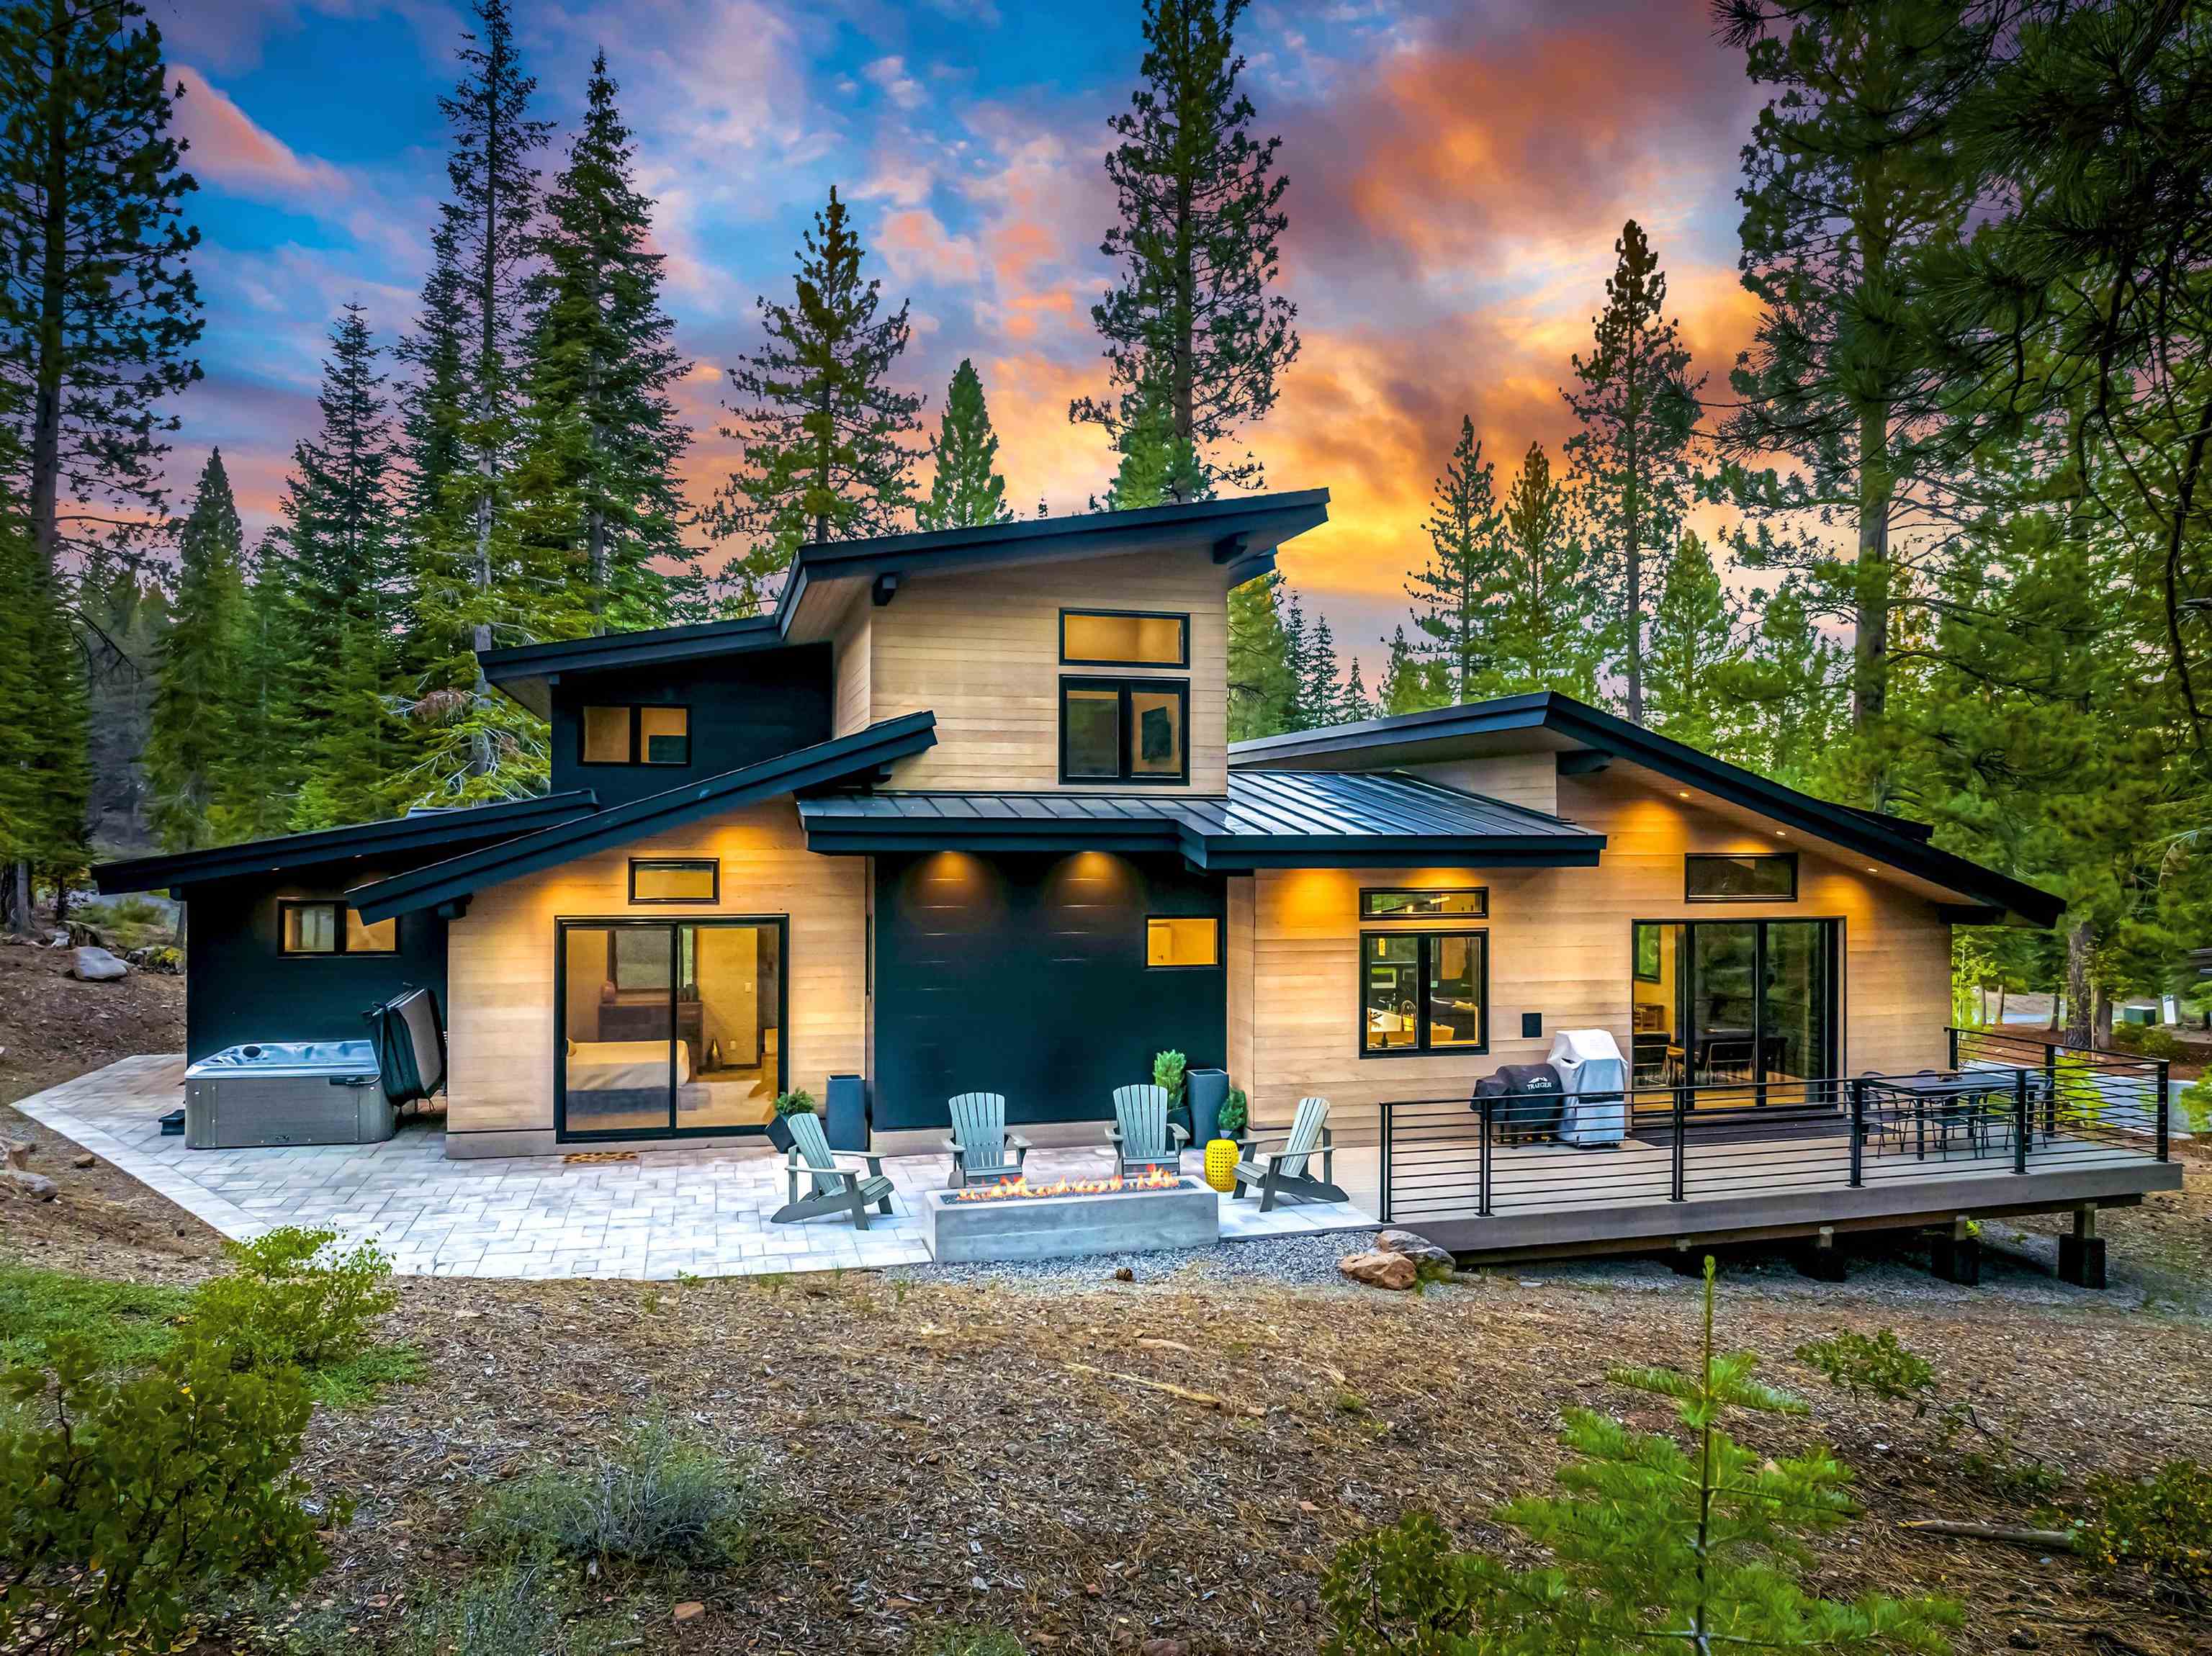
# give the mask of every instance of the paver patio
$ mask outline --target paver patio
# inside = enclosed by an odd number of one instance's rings
[[[640,1152],[634,1161],[572,1162],[560,1156],[447,1161],[435,1121],[408,1125],[383,1144],[195,1151],[160,1131],[158,1117],[181,1104],[184,1059],[176,1054],[127,1058],[16,1103],[19,1111],[81,1145],[232,1238],[247,1239],[284,1223],[322,1227],[383,1247],[401,1274],[508,1277],[662,1278],[878,1267],[927,1261],[915,1202],[921,1192],[945,1187],[951,1164],[944,1155],[887,1156],[883,1166],[895,1184],[892,1216],[872,1214],[866,1233],[838,1217],[778,1226],[767,1216],[785,1201],[782,1166],[771,1149],[673,1149]],[[1372,1227],[1373,1216],[1355,1204],[1287,1204],[1263,1216],[1255,1198],[1219,1203],[1224,1241]],[[1104,1147],[1035,1149],[1028,1160],[1031,1177],[1096,1176],[1111,1170]],[[1375,1151],[1340,1150],[1340,1182],[1356,1193],[1375,1188]]]

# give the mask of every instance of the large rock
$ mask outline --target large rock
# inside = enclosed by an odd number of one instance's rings
[[[70,975],[84,981],[106,981],[119,980],[127,976],[131,969],[127,963],[103,948],[88,945],[76,948]]]
[[[1339,1259],[1340,1272],[1364,1284],[1392,1290],[1408,1290],[1414,1287],[1418,1276],[1418,1263],[1407,1254],[1393,1253],[1367,1253],[1344,1256]]]
[[[1431,1264],[1450,1270],[1455,1264],[1449,1251],[1430,1242],[1413,1232],[1394,1228],[1382,1231],[1375,1240],[1374,1247],[1377,1253],[1400,1254],[1413,1259],[1418,1264]]]
[[[0,1169],[0,1192],[12,1192],[36,1200],[54,1200],[58,1194],[58,1187],[53,1180],[41,1174],[12,1168]]]

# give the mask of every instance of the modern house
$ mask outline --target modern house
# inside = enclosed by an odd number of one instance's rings
[[[1327,493],[1311,490],[803,548],[772,615],[485,652],[486,677],[550,725],[552,791],[541,798],[103,867],[102,890],[171,888],[190,902],[190,1057],[240,1042],[357,1037],[361,1009],[409,984],[434,988],[447,1012],[449,1156],[542,1155],[561,1145],[736,1141],[760,1131],[777,1092],[863,1077],[878,1149],[935,1143],[952,1093],[988,1088],[1034,1137],[1109,1115],[1109,1095],[1168,1046],[1231,1072],[1262,1121],[1285,1121],[1302,1095],[1329,1096],[1340,1132],[1376,1134],[1395,1101],[1455,1098],[1504,1063],[1541,1061],[1561,1028],[1607,1029],[1631,1059],[1638,1099],[1713,1087],[1764,1089],[1947,1066],[1953,925],[2054,921],[2056,898],[1936,847],[1917,824],[1825,804],[1556,695],[1529,695],[1231,745],[1228,740],[1227,594],[1326,516]]]

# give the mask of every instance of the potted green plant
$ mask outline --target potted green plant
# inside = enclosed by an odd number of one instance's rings
[[[1231,1086],[1229,1089],[1217,1113],[1216,1129],[1219,1136],[1233,1140],[1241,1145],[1244,1141],[1249,1124],[1249,1096],[1243,1089]]]
[[[1182,1125],[1188,1131],[1193,1127],[1186,1100],[1187,1059],[1182,1052],[1170,1049],[1157,1052],[1153,1060],[1152,1082],[1168,1093],[1170,1101],[1169,1119]]]
[[[767,1125],[767,1137],[780,1152],[788,1153],[795,1141],[786,1119],[793,1115],[817,1113],[817,1104],[811,1094],[802,1088],[778,1094],[772,1102],[772,1115]]]

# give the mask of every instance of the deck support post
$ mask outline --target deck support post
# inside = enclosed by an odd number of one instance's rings
[[[1971,1233],[1971,1216],[1958,1215],[1946,1229],[1935,1232],[1930,1238],[1932,1273],[1942,1280],[1960,1285],[1978,1286],[1980,1273],[1979,1240]]]
[[[1676,1238],[1668,1260],[1670,1270],[1679,1276],[1702,1277],[1704,1253],[1693,1249],[1690,1238]]]
[[[2096,1234],[2097,1204],[2087,1201],[2074,1208],[2072,1232],[2058,1237],[2058,1276],[2062,1281],[2084,1289],[2100,1289],[2106,1288],[2106,1241]]]
[[[1845,1281],[1844,1263],[1833,1226],[1821,1226],[1815,1236],[1805,1242],[1796,1252],[1795,1263],[1801,1274],[1812,1280],[1835,1283]]]

